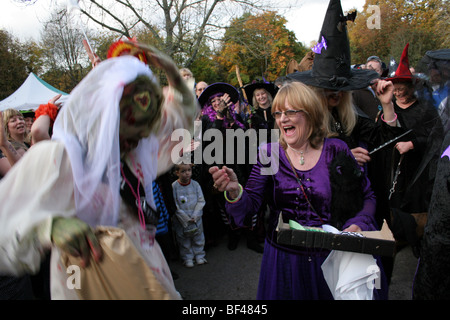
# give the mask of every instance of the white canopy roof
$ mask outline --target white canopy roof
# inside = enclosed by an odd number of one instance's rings
[[[0,102],[0,111],[2,111],[11,108],[18,110],[36,110],[40,104],[46,104],[50,99],[59,94],[63,95],[57,102],[63,102],[67,99],[69,95],[53,87],[41,79],[33,73],[30,73],[24,83],[11,95]]]

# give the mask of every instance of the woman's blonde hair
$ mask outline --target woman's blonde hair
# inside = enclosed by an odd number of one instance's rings
[[[342,123],[343,130],[346,136],[349,136],[353,130],[356,124],[357,120],[356,112],[354,108],[352,99],[352,95],[350,91],[342,91],[343,94],[339,104],[337,107],[340,119],[337,119]],[[316,87],[311,87],[316,93],[321,100],[321,104],[325,112],[324,120],[326,127],[327,125],[328,136],[335,136],[339,135],[333,129],[333,117],[328,107],[328,99],[325,92],[325,89]]]
[[[17,110],[10,108],[3,111],[2,110],[3,120],[3,125],[6,131],[7,139],[10,140],[12,139],[8,126],[10,119],[16,116],[18,116],[24,118],[21,112]]]
[[[258,88],[254,90],[252,100],[252,106],[256,109],[260,108],[259,107],[259,103],[257,101],[255,93],[257,90],[261,90],[265,92],[266,92],[269,101],[269,105],[272,105],[273,103],[273,98],[272,96],[266,89],[262,88]]]
[[[191,76],[189,77],[193,77],[193,74],[191,70],[187,68],[181,68],[179,71],[179,72],[182,77],[186,75]]]
[[[273,102],[272,112],[284,111],[286,102],[291,106],[293,110],[302,110],[307,118],[309,125],[309,131],[307,137],[312,147],[317,149],[323,143],[323,139],[327,136],[327,129],[324,123],[323,119],[326,115],[321,105],[321,102],[313,90],[301,82],[291,82],[280,88]],[[287,146],[282,136],[280,136],[280,143],[285,149]]]

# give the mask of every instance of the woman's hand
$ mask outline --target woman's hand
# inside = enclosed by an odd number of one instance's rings
[[[49,104],[53,104],[57,106],[58,110],[61,107],[62,103],[63,102],[56,102],[61,98],[62,94],[59,94],[51,98],[48,102]]]
[[[367,162],[371,161],[368,150],[365,149],[360,147],[356,147],[358,148],[351,149],[351,151],[355,158],[357,162],[360,166],[364,166]]]
[[[395,147],[399,152],[401,155],[406,153],[413,149],[414,149],[414,145],[413,145],[412,141],[408,141],[406,142],[398,142]]]
[[[362,229],[358,226],[354,224],[350,225],[349,227],[342,231],[347,232],[358,232],[358,233],[362,231]]]
[[[381,119],[390,126],[395,127],[397,126],[397,116],[394,109],[393,98],[394,86],[392,82],[384,80],[380,80],[377,82],[376,93],[377,97],[381,103],[383,111]]]
[[[85,49],[92,64],[92,67],[95,68],[101,61],[97,54],[92,51],[86,39],[83,39],[82,42]]]
[[[186,121],[190,124],[190,119],[194,120],[195,115],[200,111],[200,106],[192,88],[188,87],[187,83],[181,76],[177,65],[168,55],[158,50],[152,46],[128,40],[122,40],[126,43],[133,45],[138,50],[142,50],[146,56],[150,66],[154,66],[164,71],[166,75],[169,86],[173,88],[180,93],[182,98],[181,105],[185,112]],[[168,97],[164,94],[169,101],[172,97]]]
[[[216,166],[214,166],[209,169],[209,172],[212,176],[216,189],[221,192],[226,191],[229,193],[230,198],[234,199],[238,197],[240,192],[239,183],[236,175],[233,170],[224,166],[220,169]]]
[[[224,108],[228,107],[229,106],[231,102],[231,98],[228,93],[223,93],[225,94],[221,97],[221,101],[222,100],[224,104]]]
[[[230,102],[230,97],[226,92],[224,95],[220,97],[220,102],[219,102],[217,111],[216,118],[221,119],[223,119],[226,115],[228,112],[228,106]]]
[[[77,218],[71,218],[57,217],[53,219],[51,235],[53,243],[62,250],[71,255],[77,257],[81,257],[82,261],[81,267],[89,266],[90,254],[91,250],[95,260],[98,262],[102,259],[102,250],[94,233],[88,224]]]
[[[177,66],[173,60],[169,56],[152,46],[145,44],[132,41],[125,39],[123,42],[131,45],[144,52],[148,59],[148,63],[164,71],[166,74],[169,84],[177,88],[183,83],[182,79]]]
[[[378,98],[382,104],[387,104],[392,102],[393,96],[394,86],[392,82],[390,81],[382,80],[377,81],[376,94]]]

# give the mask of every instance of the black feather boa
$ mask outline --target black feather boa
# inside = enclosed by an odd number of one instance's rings
[[[331,208],[332,215],[330,224],[340,230],[346,221],[356,215],[363,207],[364,200],[362,186],[363,173],[354,159],[344,152],[339,152],[337,155],[329,165],[330,182],[332,191]]]

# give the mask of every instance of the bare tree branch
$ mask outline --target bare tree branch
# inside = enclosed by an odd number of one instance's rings
[[[86,11],[82,10],[82,12],[95,22],[102,26],[102,27],[106,27],[112,31],[118,32],[128,37],[130,37],[129,30],[130,30],[123,22],[123,21],[113,14],[112,15],[111,11],[106,8],[95,0],[89,0],[94,4],[100,9],[107,14],[121,25],[123,28],[122,30],[111,27],[110,26],[103,23],[94,18],[90,15],[88,15]],[[120,2],[119,0],[116,1]]]
[[[105,13],[106,17],[100,18],[91,10],[81,10],[85,15],[94,22],[102,27],[129,37],[131,29],[140,23],[150,32],[156,41],[158,47],[172,57],[181,54],[184,58],[182,59],[185,66],[189,66],[196,58],[202,45],[207,41],[214,41],[221,36],[214,33],[222,33],[232,17],[239,17],[244,11],[253,10],[263,10],[266,0],[154,0],[150,1],[116,0],[90,0],[89,2],[95,5],[95,9]],[[134,17],[137,21],[133,23],[127,22],[119,18],[119,13],[128,17]],[[113,3],[119,4],[124,10],[114,8]],[[113,18],[109,23],[106,18]]]
[[[130,9],[133,14],[137,17],[138,21],[136,24],[140,22],[142,22],[145,27],[151,32],[155,39],[157,39],[161,44],[163,41],[160,36],[156,29],[143,18],[131,4],[128,0],[126,2],[128,3],[123,3],[123,1],[117,0],[117,1]]]

